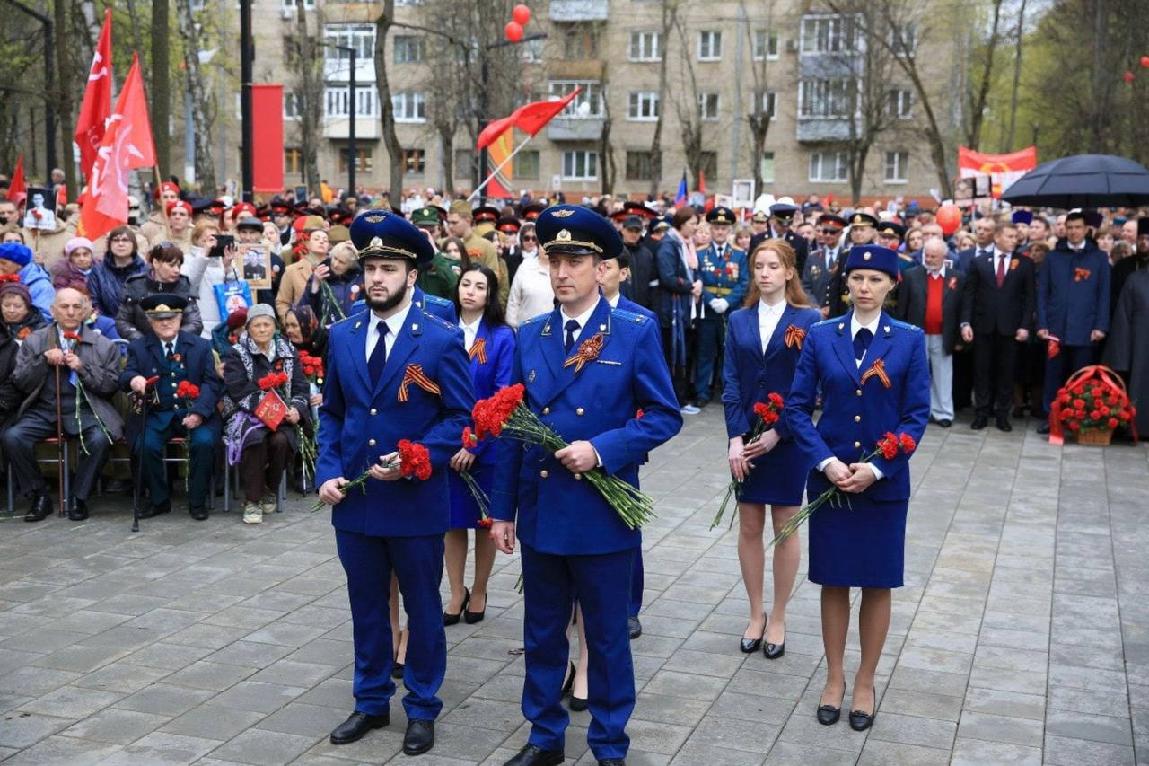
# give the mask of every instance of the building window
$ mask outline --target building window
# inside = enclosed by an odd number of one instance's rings
[[[775,60],[779,57],[778,48],[778,37],[777,32],[763,29],[755,30],[753,45],[753,56],[754,60]]]
[[[917,31],[915,22],[909,21],[903,24],[890,27],[888,40],[890,47],[897,56],[910,58],[915,56],[917,40]]]
[[[453,175],[457,178],[472,178],[475,168],[475,155],[473,151],[469,149],[456,149],[453,156],[454,158]]]
[[[393,43],[393,60],[395,64],[420,63],[424,57],[424,41],[422,37],[410,35],[395,36]]]
[[[772,120],[776,115],[776,92],[772,91],[760,91],[755,94],[754,106],[755,114],[760,115],[765,114],[767,118]]]
[[[354,48],[357,56],[357,67],[372,62],[374,56],[375,28],[373,24],[332,24],[325,27],[323,40],[331,45],[324,46],[325,69],[329,72],[342,70],[345,74],[349,69],[350,52],[340,48]],[[337,48],[331,46],[342,46]]]
[[[800,81],[799,96],[799,118],[823,118],[842,119],[850,116],[851,102],[850,93],[851,81],[846,79],[822,80],[808,80]]]
[[[654,180],[655,167],[654,154],[650,151],[628,151],[626,155],[626,180],[639,181],[647,181]]]
[[[657,31],[630,32],[629,39],[628,57],[630,61],[648,62],[661,60],[661,33]]]
[[[857,24],[853,17],[845,15],[807,15],[802,18],[800,37],[800,49],[802,53],[828,53],[851,52],[855,51]]]
[[[704,30],[699,32],[698,57],[699,61],[717,61],[721,59],[722,55],[722,32],[713,30]]]
[[[837,151],[828,151],[824,152],[815,152],[810,155],[809,168],[809,182],[843,182],[847,180],[848,176],[847,156],[845,152]]]
[[[773,183],[775,180],[775,157],[774,152],[764,152],[761,157],[759,163],[760,169],[760,173],[763,183]]]
[[[299,119],[301,116],[302,106],[302,102],[297,93],[290,91],[284,91],[283,96],[283,116],[285,120]]]
[[[719,93],[699,93],[698,98],[699,117],[703,120],[708,121],[713,121],[718,119],[719,109]]]
[[[593,151],[576,150],[563,152],[562,159],[562,176],[563,180],[582,181],[589,181],[598,179],[598,153]]]
[[[424,2],[424,0],[395,0],[395,6],[413,6],[422,5]]]
[[[660,102],[659,92],[653,91],[645,91],[643,92],[633,92],[629,93],[628,110],[628,119],[635,121],[655,121],[659,118]]]
[[[360,147],[356,146],[356,160],[355,167],[357,172],[371,173],[373,167],[373,148],[369,147]],[[342,174],[348,172],[349,156],[349,148],[344,146],[339,148],[339,172]]]
[[[403,149],[401,153],[401,161],[406,175],[424,175],[426,168],[426,157],[425,150],[420,148],[412,148],[408,149]]]
[[[285,147],[284,152],[284,173],[289,175],[302,173],[302,165],[303,161],[302,154],[302,149],[298,147]]]
[[[325,116],[329,118],[347,118],[349,114],[349,88],[342,86],[329,86],[325,92]],[[356,118],[373,118],[377,116],[377,92],[373,86],[356,86]]]
[[[549,81],[549,96],[561,98],[568,95],[577,88],[583,88],[579,94],[560,116],[564,118],[578,118],[583,119],[602,118],[603,112],[602,92],[601,83],[594,81],[556,81]]]
[[[305,10],[312,10],[315,6],[315,0],[281,0],[281,8],[284,10],[293,10],[302,4]],[[204,0],[192,0],[190,5],[192,10],[201,10],[205,5]]]
[[[545,39],[535,39],[531,40],[527,40],[516,46],[519,51],[521,60],[526,63],[538,63],[542,61],[545,53]],[[461,52],[455,46],[456,53]],[[459,62],[462,63],[462,58]]]
[[[425,93],[415,91],[402,91],[392,95],[392,105],[396,122],[407,123],[421,123],[426,121],[426,114]]]
[[[588,23],[557,24],[562,44],[563,58],[577,60],[598,58],[599,53],[598,36],[593,25]]]
[[[526,150],[518,153],[514,158],[513,163],[512,175],[513,179],[535,180],[539,178],[540,167],[538,150]]]
[[[912,92],[907,89],[892,89],[887,92],[887,115],[899,119],[912,119]]]
[[[884,180],[888,183],[906,183],[908,180],[908,165],[909,159],[908,152],[904,151],[891,151],[885,153],[884,172]]]

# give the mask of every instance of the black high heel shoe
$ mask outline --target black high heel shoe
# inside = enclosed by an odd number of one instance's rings
[[[844,698],[845,691],[843,688],[843,694],[838,706],[826,704],[821,705],[817,710],[817,720],[821,725],[828,726],[836,724],[840,717],[841,702]]]
[[[773,660],[782,657],[785,653],[785,641],[784,637],[782,642],[777,644],[766,642],[763,649],[765,658]]]
[[[474,624],[482,621],[485,617],[487,598],[488,597],[484,596],[484,608],[480,611],[471,611],[464,608],[463,615],[463,619],[466,624]]]
[[[565,679],[562,688],[562,692],[561,696],[564,697],[570,693],[575,679],[576,671],[576,666],[574,662],[570,662],[570,668],[568,674]]]
[[[854,730],[859,732],[864,731],[872,726],[874,720],[875,714],[865,712],[860,710],[852,710],[849,714],[848,718],[850,727]]]
[[[766,623],[764,620],[764,623],[761,635],[757,638],[749,639],[743,636],[740,641],[740,651],[743,653],[750,654],[756,652],[761,646],[766,630]]]
[[[464,611],[465,611],[470,599],[470,590],[465,588],[465,595],[461,605],[460,611],[452,614],[444,610],[443,613],[443,622],[444,626],[450,626],[459,623]]]

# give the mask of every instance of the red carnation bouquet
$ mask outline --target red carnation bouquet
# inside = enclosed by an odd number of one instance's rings
[[[756,418],[746,441],[746,446],[754,443],[767,431],[773,428],[778,421],[784,408],[784,398],[776,392],[769,392],[766,402],[756,402],[752,408]],[[716,515],[709,529],[713,529],[720,523],[732,498],[739,496],[743,482],[733,477]],[[734,520],[734,514],[732,514],[730,524],[731,528]]]
[[[186,408],[190,410],[191,404],[200,397],[200,390],[199,386],[188,381],[184,380],[178,384],[176,392],[176,397],[185,403]]]
[[[770,542],[771,546],[784,541],[798,531],[814,512],[827,503],[838,507],[843,501],[849,506],[849,500],[837,486],[833,485],[816,498],[803,506],[781,529],[776,537]],[[912,436],[904,432],[897,434],[888,431],[877,443],[873,451],[863,456],[859,462],[869,462],[880,454],[885,460],[894,460],[900,453],[909,456],[916,450],[917,444]]]
[[[524,443],[542,446],[552,453],[569,446],[557,433],[543,423],[524,403],[525,389],[521,383],[503,388],[491,397],[477,402],[472,411],[477,438],[506,436]],[[654,518],[653,499],[620,478],[596,468],[584,474],[575,474],[576,480],[585,477],[616,512],[627,527],[634,529]]]
[[[325,371],[322,357],[311,355],[305,352],[300,352],[299,356],[304,375],[317,389],[322,387]]]
[[[1120,426],[1132,427],[1136,439],[1135,426],[1136,409],[1131,403],[1125,386],[1118,375],[1109,368],[1101,365],[1090,365],[1076,372],[1058,392],[1051,406],[1050,423],[1050,443],[1063,444],[1065,430],[1075,435],[1079,444],[1109,444],[1112,431]]]
[[[286,373],[282,372],[270,372],[257,381],[259,388],[264,391],[269,391],[286,385],[289,379]]]
[[[81,451],[86,455],[91,454],[86,445],[82,420],[82,406],[86,404],[96,423],[110,443],[114,443],[109,430],[99,415],[92,406],[79,374],[73,370],[69,370],[67,374],[75,389],[75,401],[74,412]],[[66,331],[62,333],[61,350],[78,355],[77,345],[83,340],[81,334],[76,331]],[[63,369],[57,366],[57,375],[63,374]],[[59,391],[59,377],[57,377],[57,387]]]
[[[428,479],[432,473],[432,467],[429,452],[424,445],[403,438],[397,445],[397,455],[383,466],[389,470],[399,469],[401,477],[416,479],[422,481]],[[353,489],[360,489],[365,493],[365,486],[370,476],[370,467],[343,487],[342,491],[345,498]],[[323,509],[325,505],[321,500],[313,507],[313,511],[318,511]]]

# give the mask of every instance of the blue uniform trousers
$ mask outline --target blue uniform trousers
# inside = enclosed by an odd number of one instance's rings
[[[566,630],[576,598],[582,607],[589,652],[588,684],[589,708],[592,717],[587,740],[596,759],[625,759],[630,741],[624,730],[635,705],[634,673],[627,626],[630,583],[636,549],[600,555],[561,556],[539,552],[525,544],[521,546],[526,620],[524,628],[526,674],[522,700],[523,716],[533,724],[528,743],[549,750],[564,750],[569,715],[562,704],[562,687],[568,665],[569,647]]]
[[[149,417],[143,436],[142,480],[149,493],[151,505],[161,505],[170,500],[171,491],[163,458],[167,442],[173,437],[186,437],[189,458],[187,490],[189,508],[200,509],[205,508],[214,461],[215,447],[220,438],[218,431],[213,425],[203,424],[189,431],[180,422],[186,414],[179,413],[161,413]]]
[[[1057,356],[1046,360],[1043,403],[1043,414],[1048,416],[1053,400],[1070,375],[1083,367],[1094,363],[1094,346],[1070,346],[1062,345]]]
[[[712,397],[712,388],[716,361],[722,357],[722,347],[726,330],[725,316],[700,319],[697,323],[696,338],[697,348],[694,388],[697,401],[709,401]]]
[[[437,695],[446,671],[446,645],[439,588],[442,575],[444,548],[443,535],[404,537],[376,537],[335,529],[338,554],[347,576],[348,592],[352,614],[355,651],[354,693],[357,711],[378,716],[389,710],[389,701],[397,688],[391,678],[393,649],[389,615],[389,594],[392,571],[398,576],[410,632],[403,683],[408,691],[402,702],[408,719],[434,720],[442,709],[442,701]]]

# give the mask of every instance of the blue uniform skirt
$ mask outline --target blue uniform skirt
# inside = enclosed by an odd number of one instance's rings
[[[809,580],[817,584],[827,586],[892,588],[903,586],[905,535],[908,507],[908,501],[880,502],[849,494],[850,505],[842,503],[840,507],[824,505],[809,518]]]
[[[754,467],[743,484],[738,496],[739,502],[784,506],[801,506],[807,475],[810,467],[803,453],[791,439],[779,442],[773,450],[752,460]]]
[[[481,517],[479,506],[467,484],[454,469],[448,468],[450,495],[450,529],[471,529],[478,528],[478,523]],[[476,460],[472,465],[470,473],[477,482],[489,500],[491,494],[496,466]]]

